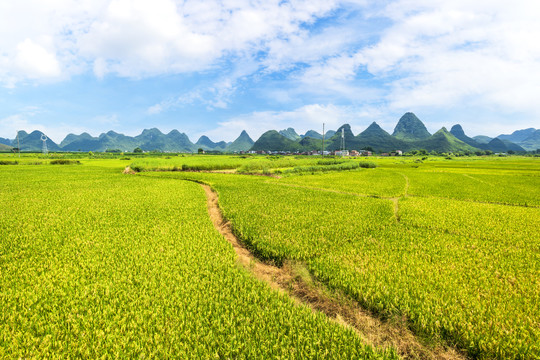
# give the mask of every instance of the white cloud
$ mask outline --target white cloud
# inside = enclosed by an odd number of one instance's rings
[[[17,45],[17,54],[15,58],[14,65],[16,69],[25,74],[29,78],[50,78],[59,76],[61,72],[59,64],[54,53],[48,51],[43,47],[35,43],[31,39],[26,39]]]
[[[299,0],[287,2],[276,1],[220,0],[197,1],[157,0],[150,2],[143,0],[53,0],[42,2],[34,0],[22,0],[15,2],[1,2],[0,8],[0,60],[4,68],[0,72],[0,81],[4,83],[33,79],[58,77],[60,73],[65,77],[85,70],[89,68],[100,78],[109,73],[135,78],[145,76],[206,70],[216,66],[218,61],[225,56],[249,57],[266,48],[268,43],[279,38],[288,38],[300,32],[302,24],[309,23],[337,7],[333,1],[315,1]],[[49,39],[45,45],[43,39]]]
[[[450,110],[469,108],[488,113],[501,112],[509,117],[519,113],[525,120],[540,116],[540,104],[536,98],[540,90],[540,2],[533,0],[452,0],[399,0],[380,2],[373,0],[204,0],[46,0],[0,1],[0,84],[12,88],[19,83],[61,80],[83,72],[93,72],[96,77],[117,76],[133,78],[195,72],[206,79],[189,91],[170,94],[165,100],[148,108],[147,114],[157,114],[189,104],[200,105],[211,110],[230,108],[245,79],[265,82],[258,87],[259,95],[275,95],[271,101],[299,104],[303,102],[349,104],[351,108],[369,107],[393,114],[408,110],[431,114],[436,109]],[[295,111],[277,113],[261,111],[253,114],[278,120]],[[274,74],[279,79],[266,82]]]
[[[540,45],[536,40],[540,35],[540,23],[536,20],[540,14],[540,3],[533,1],[508,2],[504,1],[402,1],[392,2],[384,11],[396,22],[383,33],[379,43],[359,51],[369,72],[378,77],[394,77],[387,98],[392,108],[398,109],[402,108],[447,107],[470,105],[498,108],[507,112],[528,111],[540,114],[540,104],[533,99],[540,90]]]

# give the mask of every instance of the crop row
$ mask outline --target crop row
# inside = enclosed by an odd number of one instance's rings
[[[303,260],[314,275],[330,286],[344,291],[368,308],[386,316],[404,316],[416,332],[457,345],[472,356],[480,358],[536,358],[540,356],[540,309],[540,267],[539,208],[530,207],[475,203],[471,201],[517,204],[535,204],[540,195],[534,171],[527,176],[489,175],[471,175],[468,169],[445,173],[425,171],[421,168],[389,167],[358,171],[273,179],[265,179],[215,174],[169,174],[165,176],[181,178],[191,177],[211,184],[219,193],[220,205],[236,231],[259,256],[280,262],[286,259]],[[390,196],[403,195],[409,179],[409,192],[416,196],[400,199],[398,217],[394,217],[394,203],[390,200],[364,197],[368,195]]]
[[[0,235],[0,358],[94,358],[101,357],[140,358],[144,357],[197,359],[204,358],[396,358],[392,351],[380,352],[365,345],[355,333],[304,307],[296,305],[288,298],[255,279],[236,263],[234,250],[214,228],[208,216],[204,191],[195,183],[121,175],[119,169],[114,170],[93,164],[59,168],[19,166],[0,172]]]

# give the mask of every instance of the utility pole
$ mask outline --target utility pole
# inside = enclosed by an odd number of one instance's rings
[[[20,158],[20,147],[19,136],[19,132],[21,131],[18,131],[17,134],[17,146],[19,158]]]
[[[342,132],[341,137],[342,137],[341,152],[343,158],[344,156],[345,145],[344,132],[344,128],[342,128]]]
[[[321,155],[322,153],[322,158],[324,158],[324,146],[325,130],[325,124],[323,123],[322,141],[322,150]]]

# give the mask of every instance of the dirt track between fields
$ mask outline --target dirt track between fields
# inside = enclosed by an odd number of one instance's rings
[[[215,227],[233,247],[238,257],[238,263],[257,278],[267,283],[273,288],[287,294],[298,303],[308,306],[314,311],[319,311],[325,314],[332,320],[354,329],[365,342],[379,348],[394,347],[403,359],[466,359],[466,357],[451,347],[428,345],[423,344],[408,328],[406,319],[396,318],[382,320],[360,307],[358,303],[346,296],[329,290],[323,285],[314,280],[302,264],[287,261],[280,267],[265,263],[257,259],[234,234],[231,224],[224,219],[218,204],[218,195],[207,185],[201,184],[206,194],[209,215]]]

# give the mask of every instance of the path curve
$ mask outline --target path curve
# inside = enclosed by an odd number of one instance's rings
[[[330,319],[353,329],[367,343],[373,346],[381,348],[393,347],[403,359],[445,359],[450,360],[465,359],[467,358],[452,348],[435,347],[423,345],[407,327],[405,319],[393,319],[389,321],[384,321],[366,311],[348,297],[334,291],[330,292],[326,287],[313,279],[301,264],[286,261],[282,267],[277,267],[258,260],[242,243],[234,234],[230,222],[224,219],[218,204],[218,196],[209,185],[199,183],[205,191],[209,215],[214,226],[233,247],[237,255],[239,264],[259,279],[266,282],[273,288],[288,295],[298,303],[308,306],[313,310],[322,312]]]

